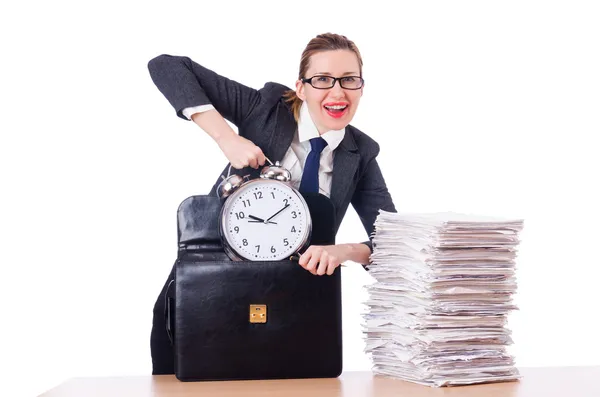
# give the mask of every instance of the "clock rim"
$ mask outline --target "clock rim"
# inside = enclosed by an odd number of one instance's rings
[[[312,219],[308,205],[301,193],[289,183],[272,179],[259,178],[248,181],[238,188],[227,197],[221,208],[219,219],[219,232],[225,253],[234,261],[250,261],[254,262],[267,261],[278,261],[283,260],[293,255],[298,253],[307,246],[312,235]],[[279,185],[284,185],[290,189],[297,197],[305,209],[307,222],[304,234],[299,245],[291,254],[284,257],[279,257],[271,259],[258,259],[247,258],[231,245],[228,240],[224,228],[224,219],[228,202],[234,202],[237,197],[241,194],[240,192],[256,183],[273,183]]]

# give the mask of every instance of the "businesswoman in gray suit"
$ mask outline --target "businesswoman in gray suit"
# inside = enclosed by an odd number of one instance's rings
[[[309,42],[302,54],[295,90],[275,82],[268,82],[260,89],[254,89],[220,75],[184,56],[160,55],[149,61],[148,67],[153,82],[174,108],[178,117],[192,121],[212,137],[234,168],[256,170],[263,166],[266,160],[279,161],[292,173],[292,184],[302,192],[317,192],[329,197],[335,208],[335,229],[336,234],[350,203],[357,212],[368,236],[372,234],[374,222],[380,209],[397,212],[376,159],[380,146],[371,138],[350,124],[359,104],[364,88],[361,54],[355,44],[342,35],[328,33],[319,35]],[[314,275],[331,275],[339,264],[349,260],[368,266],[373,243],[369,240],[359,243],[309,247],[300,257],[299,264]],[[153,373],[173,373],[172,363],[165,364],[156,359]],[[221,180],[219,175],[210,193],[216,195],[216,188]],[[239,135],[224,121],[231,121],[238,129]],[[227,175],[227,165],[221,175]]]

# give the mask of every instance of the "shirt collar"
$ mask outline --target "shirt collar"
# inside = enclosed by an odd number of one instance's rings
[[[298,137],[300,143],[310,140],[312,138],[319,137],[319,132],[312,119],[306,101],[304,101],[301,107],[298,125]],[[345,132],[345,128],[338,130],[329,130],[320,136],[327,142],[328,146],[332,151],[336,149],[344,138]]]

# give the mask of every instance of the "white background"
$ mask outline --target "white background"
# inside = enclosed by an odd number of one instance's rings
[[[364,58],[365,92],[353,124],[377,140],[382,148],[379,160],[399,212],[455,211],[526,219],[518,261],[518,310],[509,319],[515,342],[512,350],[519,366],[600,365],[597,322],[598,312],[599,161],[597,136],[600,131],[600,7],[594,1],[460,1],[383,3],[379,2],[148,2],[36,2],[2,6],[0,67],[1,257],[0,374],[3,391],[19,385],[10,395],[36,395],[74,376],[146,375],[151,372],[149,341],[152,307],[176,256],[176,208],[189,195],[207,193],[226,161],[214,142],[196,125],[176,117],[175,112],[150,79],[146,62],[160,54],[184,55],[228,77],[259,89],[269,80],[293,86],[303,48],[317,34],[330,31],[345,34],[357,44]],[[360,328],[364,287],[372,278],[355,264],[343,272],[344,370],[369,370]],[[349,211],[338,237],[338,242],[361,242],[366,235],[354,211]]]

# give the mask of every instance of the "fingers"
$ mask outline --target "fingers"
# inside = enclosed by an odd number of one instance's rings
[[[331,254],[326,250],[319,246],[310,246],[304,254],[302,254],[299,260],[299,264],[308,271],[314,275],[332,275],[337,267],[339,266],[339,261],[337,257]]]
[[[327,267],[327,275],[333,275],[334,272],[337,267],[338,267],[339,263],[338,259],[335,257],[331,256],[329,259],[329,263]]]
[[[250,150],[248,154],[248,165],[255,169],[256,169],[260,166],[264,165],[266,160],[264,155],[262,151],[259,146],[255,146],[250,149]]]
[[[230,161],[232,167],[236,169],[241,169],[247,166],[247,164],[241,161],[235,160],[231,160],[233,161]]]
[[[319,251],[317,252],[313,252],[310,259],[307,264],[306,269],[314,275],[318,274],[317,273],[317,267],[319,263],[320,257],[319,252],[322,250],[318,249],[316,251]]]
[[[247,164],[251,167],[255,169],[258,167],[256,158],[252,156],[247,159]]]
[[[239,169],[250,167],[257,169],[265,164],[266,158],[262,150],[250,141],[244,139],[234,148],[232,152],[226,153],[227,157],[234,168]]]
[[[327,273],[328,275],[332,275],[337,267],[341,264],[338,258],[334,256],[330,256],[329,264],[327,267]]]
[[[326,272],[329,262],[329,257],[328,253],[324,250],[321,255],[320,257],[317,271],[317,275],[324,275]]]
[[[266,160],[266,158],[262,150],[257,146],[255,146],[256,155],[256,159],[259,166],[263,166],[265,164]]]
[[[320,252],[321,248],[317,246],[310,246],[300,257],[299,262],[300,266],[312,273],[316,275],[316,265],[320,257]]]
[[[339,264],[338,258],[324,250],[321,256],[319,265],[317,273],[319,275],[323,275],[325,274],[332,275],[335,269]]]

